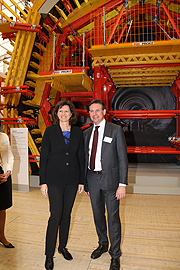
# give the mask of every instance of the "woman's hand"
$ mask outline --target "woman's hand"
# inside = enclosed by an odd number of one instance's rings
[[[8,171],[4,174],[7,181],[7,178],[11,175],[11,171]]]
[[[78,188],[78,194],[82,193],[84,190],[84,185],[79,185]]]
[[[88,192],[84,191],[87,196],[90,197],[90,194],[88,190]]]
[[[43,196],[47,197],[48,193],[48,189],[47,184],[43,184],[42,186],[41,184],[41,192]]]
[[[0,184],[1,184],[7,181],[7,179],[6,179],[4,174],[0,174]]]
[[[8,171],[4,174],[0,174],[0,184],[1,184],[7,181],[7,180],[11,173],[11,171]]]

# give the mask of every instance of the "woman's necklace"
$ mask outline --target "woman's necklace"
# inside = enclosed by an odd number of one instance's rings
[[[68,126],[63,126],[65,127],[60,126],[63,133],[64,130],[65,131],[71,131],[71,126],[70,125]]]

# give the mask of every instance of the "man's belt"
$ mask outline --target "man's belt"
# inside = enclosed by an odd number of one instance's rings
[[[101,175],[102,173],[102,171],[96,171],[88,170],[90,171],[97,174]]]

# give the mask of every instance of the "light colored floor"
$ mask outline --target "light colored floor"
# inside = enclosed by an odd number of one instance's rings
[[[129,194],[121,202],[122,238],[122,246],[121,269],[128,270],[176,270],[180,269],[180,196]],[[13,193],[13,207],[7,211],[7,220],[6,233],[7,239],[15,245],[15,249],[5,249],[0,243],[0,270],[24,270],[29,269],[33,270],[44,269],[44,242],[48,216],[48,200],[41,195],[38,188],[32,188],[30,192],[25,194],[16,192]],[[56,251],[54,260],[55,264],[55,270],[109,270],[110,258],[108,253],[102,255],[99,259],[93,260],[90,257],[92,250],[97,247],[97,239],[93,222],[89,198],[84,193],[77,196],[72,215],[72,221],[69,241],[67,247],[74,257],[73,261],[67,261]]]

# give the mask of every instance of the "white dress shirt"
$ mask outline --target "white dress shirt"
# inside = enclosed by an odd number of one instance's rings
[[[94,171],[100,171],[102,170],[101,161],[101,153],[103,137],[105,125],[105,119],[103,119],[103,120],[100,124],[96,125],[99,126],[98,131],[98,141],[96,154],[95,161],[95,167]],[[91,154],[92,144],[93,140],[94,132],[96,126],[94,123],[94,125],[90,139],[89,144],[89,161],[90,163],[90,158]]]

